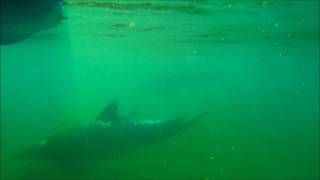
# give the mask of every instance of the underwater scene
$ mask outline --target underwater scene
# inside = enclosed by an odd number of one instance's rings
[[[193,179],[215,179],[236,180],[240,179],[291,180],[315,180],[319,178],[319,0],[118,0],[1,0],[1,179]]]

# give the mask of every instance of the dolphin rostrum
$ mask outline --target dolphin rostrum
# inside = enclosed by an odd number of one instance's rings
[[[138,121],[127,118],[120,117],[118,110],[119,100],[114,100],[109,103],[91,124],[86,126],[59,133],[49,137],[38,145],[32,146],[24,150],[15,156],[17,158],[27,158],[43,160],[48,160],[66,168],[77,168],[86,167],[91,163],[96,162],[99,160],[105,160],[117,157],[124,153],[133,152],[146,145],[158,142],[163,139],[176,135],[182,130],[191,126],[195,123],[204,118],[207,113],[203,113],[189,120],[178,119],[143,121]]]

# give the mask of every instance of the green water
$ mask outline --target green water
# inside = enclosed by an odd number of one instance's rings
[[[1,46],[1,179],[66,178],[96,178],[175,179],[181,178],[196,179],[319,179],[319,1],[251,1],[184,1],[174,2],[174,9],[169,5],[164,8],[108,8],[80,6],[64,6],[64,13],[68,18],[56,28],[37,33],[27,40],[13,45]],[[54,167],[48,162],[13,160],[13,155],[53,134],[89,123],[94,119],[106,103],[114,98],[120,98],[120,114],[127,114],[133,110],[137,111],[139,117],[154,119],[170,117],[184,117],[188,118],[205,111],[209,113],[205,120],[179,135],[119,158],[91,167],[87,173],[77,172],[69,173]],[[186,4],[195,10],[189,11],[182,7]]]

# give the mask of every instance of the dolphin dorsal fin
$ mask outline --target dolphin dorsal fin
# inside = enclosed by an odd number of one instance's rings
[[[112,122],[110,123],[117,122],[118,122],[122,120],[118,113],[118,107],[119,101],[120,100],[116,99],[112,101],[103,109],[103,110],[95,120],[95,122],[101,122],[105,123]]]

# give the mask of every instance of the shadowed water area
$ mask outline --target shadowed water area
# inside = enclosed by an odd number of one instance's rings
[[[319,1],[265,0],[224,1],[198,0],[144,0],[138,1],[118,0],[65,0],[62,5],[63,19],[56,27],[34,33],[22,41],[1,47],[1,179],[73,179],[117,179],[302,179],[319,179]],[[177,120],[155,130],[146,126],[135,129],[136,125],[158,123],[166,120]],[[40,152],[28,158],[14,158],[19,152]],[[126,126],[113,126],[124,119],[133,123]],[[24,151],[31,147],[45,147],[52,149]],[[196,120],[197,123],[183,124],[184,120]],[[97,131],[91,124],[99,119]],[[160,134],[160,138],[150,138]],[[123,150],[119,154],[117,148]],[[106,129],[106,134],[100,126]]]

